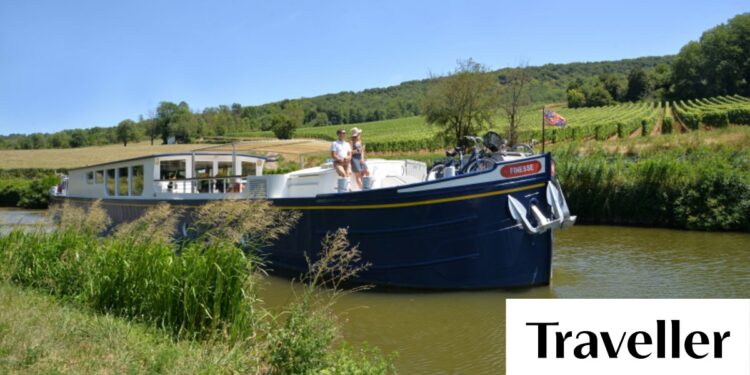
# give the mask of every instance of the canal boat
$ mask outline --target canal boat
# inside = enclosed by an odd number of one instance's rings
[[[549,154],[518,153],[497,158],[492,166],[480,171],[436,179],[428,174],[425,163],[409,160],[367,159],[371,175],[360,190],[356,184],[338,178],[331,162],[285,174],[264,175],[263,170],[268,160],[265,156],[234,152],[195,152],[160,154],[71,169],[60,185],[51,190],[53,203],[67,201],[84,206],[100,199],[115,224],[134,220],[147,208],[162,202],[190,209],[213,200],[265,199],[280,209],[300,210],[302,215],[294,230],[261,252],[272,271],[301,274],[307,270],[306,254],[313,258],[320,252],[322,236],[339,228],[348,228],[349,242],[359,245],[363,261],[371,266],[358,275],[357,283],[420,289],[479,289],[503,287],[520,287],[549,284],[551,278],[553,230],[568,227],[574,223],[554,173],[554,163]]]

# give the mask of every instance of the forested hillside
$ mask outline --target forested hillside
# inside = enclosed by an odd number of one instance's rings
[[[243,106],[237,103],[198,110],[190,107],[188,103],[173,103],[163,102],[157,109],[143,109],[146,113],[151,112],[153,116],[142,116],[135,121],[122,121],[118,131],[118,126],[67,130],[51,134],[45,133],[0,135],[0,148],[14,149],[65,148],[108,144],[153,138],[155,142],[163,142],[166,135],[174,136],[178,142],[194,142],[205,137],[272,129],[280,113],[297,113],[291,117],[300,117],[302,126],[309,127],[357,123],[409,117],[422,114],[422,103],[426,91],[439,77],[421,80],[409,81],[390,87],[369,89],[358,92],[343,92],[308,98],[287,100],[256,106]],[[532,77],[529,93],[533,102],[540,103],[563,102],[566,98],[566,88],[574,81],[607,74],[623,78],[635,68],[653,72],[657,67],[669,65],[674,60],[672,56],[646,57],[614,61],[555,64],[528,67]],[[512,68],[505,68],[488,73],[497,76],[500,82]]]
[[[143,108],[145,116],[139,116],[138,120],[125,119],[115,126],[68,130],[50,134],[20,134],[0,135],[0,148],[11,149],[66,148],[118,143],[147,139],[165,143],[169,140],[184,143],[194,142],[213,136],[272,130],[277,138],[291,138],[298,127],[314,127],[382,121],[423,115],[425,94],[444,77],[432,77],[428,79],[409,81],[390,87],[369,89],[358,92],[343,92],[308,98],[291,99],[255,106],[244,106],[238,103],[202,109],[191,108],[188,103],[161,102],[157,108]],[[687,43],[676,56],[649,57],[601,62],[584,62],[508,68],[480,73],[493,76],[501,86],[508,86],[515,69],[523,68],[530,78],[528,82],[528,94],[531,104],[566,103],[568,108],[609,106],[625,102],[679,100],[732,95],[750,96],[750,12],[737,16],[703,33],[699,40]]]

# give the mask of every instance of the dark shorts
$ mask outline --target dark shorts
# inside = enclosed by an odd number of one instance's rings
[[[365,162],[364,162],[359,158],[352,158],[351,163],[351,167],[353,172],[355,173],[359,173],[367,170],[367,166]]]

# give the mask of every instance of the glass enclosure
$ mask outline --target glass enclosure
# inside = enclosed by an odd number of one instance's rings
[[[168,160],[160,162],[160,179],[163,180],[178,179],[182,179],[186,178],[186,164],[185,160]]]
[[[132,176],[131,195],[136,196],[140,196],[143,194],[144,180],[144,166],[142,165],[132,166]]]
[[[95,183],[98,184],[102,184],[104,180],[104,171],[102,170],[97,170],[95,173]]]
[[[257,170],[256,162],[252,162],[244,161],[241,164],[241,175],[244,176],[255,176],[256,174],[256,168]]]
[[[233,175],[232,168],[232,162],[218,162],[218,168],[216,176],[221,177],[225,177]],[[226,192],[232,190],[232,186],[231,182],[224,179],[216,181],[215,189],[219,192]]]
[[[205,162],[195,161],[195,173],[194,177],[199,178],[203,178],[212,177],[213,173],[213,162]],[[197,183],[197,191],[201,193],[207,193],[211,192],[211,181],[207,180],[199,180]]]
[[[118,171],[118,187],[117,192],[119,196],[127,196],[129,193],[129,167],[121,167]]]
[[[87,184],[93,184],[94,182],[94,172],[92,171],[88,172],[87,172],[86,176],[86,180]]]
[[[106,171],[106,190],[108,195],[113,196],[115,195],[115,169],[109,169],[107,170]]]

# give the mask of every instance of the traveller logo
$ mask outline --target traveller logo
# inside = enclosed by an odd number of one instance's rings
[[[542,164],[536,160],[531,161],[506,165],[501,168],[501,176],[508,178],[516,177],[538,173],[542,168]]]
[[[606,300],[584,299],[509,299],[506,303],[506,370],[508,375],[553,373],[557,375],[566,374],[655,374],[659,373],[745,375],[750,374],[750,299],[719,300],[637,299]]]

